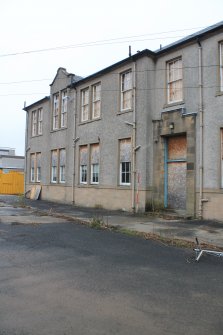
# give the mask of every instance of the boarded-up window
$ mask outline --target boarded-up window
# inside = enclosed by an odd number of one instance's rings
[[[91,183],[94,184],[98,184],[99,182],[99,163],[100,157],[99,144],[94,144],[92,145],[91,146]]]
[[[177,102],[177,101],[181,101],[183,96],[182,91],[182,60],[183,59],[179,58],[174,60],[167,63],[167,84],[168,94],[167,92],[168,98],[168,103]]]
[[[125,110],[133,108],[132,107],[132,71],[130,70],[122,74],[121,75],[121,110]]]
[[[80,183],[85,184],[87,183],[87,172],[88,156],[88,151],[87,146],[81,146],[80,149]]]
[[[131,139],[122,139],[124,140],[120,140],[120,184],[123,185],[129,185],[131,182],[131,157],[132,153],[131,144]]]

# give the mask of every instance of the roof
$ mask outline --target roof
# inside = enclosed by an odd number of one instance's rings
[[[186,37],[179,40],[164,47],[155,51],[152,51],[148,49],[146,49],[120,61],[114,64],[84,78],[73,84],[72,86],[76,86],[85,82],[86,81],[99,76],[105,74],[126,63],[134,61],[142,57],[147,56],[155,59],[156,58],[161,54],[175,48],[193,41],[195,42],[205,36],[218,30],[223,29],[223,21],[220,22],[199,31]]]
[[[196,41],[204,37],[210,33],[213,33],[217,31],[218,30],[223,29],[223,21],[221,21],[217,23],[208,27],[197,32],[187,36],[179,40],[161,48],[155,51],[155,54],[158,55],[168,51],[174,48],[181,46],[181,45],[186,44],[190,42]]]
[[[29,111],[29,109],[33,108],[38,105],[42,104],[48,100],[50,100],[50,96],[47,96],[37,101],[30,105],[23,108],[23,110],[28,111]]]

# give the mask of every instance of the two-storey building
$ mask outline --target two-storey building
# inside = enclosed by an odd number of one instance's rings
[[[222,111],[223,101],[223,22],[219,23],[156,51],[144,50],[85,78],[67,73],[65,69],[59,68],[52,84],[50,95],[25,108],[27,112],[26,157],[26,190],[37,184],[42,185],[41,198],[87,206],[138,211],[144,211],[148,209],[171,208],[184,211],[186,216],[223,219],[223,211],[221,204],[223,200],[223,115]]]

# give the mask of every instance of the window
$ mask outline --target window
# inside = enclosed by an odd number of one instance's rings
[[[86,184],[87,182],[87,171],[88,157],[88,153],[87,146],[81,146],[80,149],[80,183],[82,184]]]
[[[32,111],[32,136],[36,136],[37,134],[37,111],[35,110],[36,111]]]
[[[31,165],[30,176],[30,180],[31,182],[35,182],[35,154],[31,154],[30,159],[31,157]]]
[[[100,117],[101,101],[101,84],[99,83],[95,85],[93,85],[93,89],[92,108],[92,119],[95,119]]]
[[[221,129],[221,188],[223,188],[223,129]]]
[[[124,140],[120,140],[120,185],[130,185],[131,181],[131,139],[122,139]]]
[[[67,91],[63,91],[62,93],[62,97],[61,112],[61,128],[67,127],[67,104],[68,100]]]
[[[82,90],[81,93],[81,121],[83,122],[88,120],[89,118],[89,88]]]
[[[99,144],[94,144],[92,145],[91,146],[91,184],[98,184],[99,182],[99,165],[100,155],[99,148]]]
[[[132,107],[132,71],[130,70],[126,72],[121,74],[121,111],[131,109]]]
[[[36,181],[39,182],[41,181],[41,153],[37,153],[36,156],[37,166],[36,170],[37,168],[36,173]]]
[[[66,149],[62,148],[64,149],[60,149],[52,150],[51,153],[51,182],[54,183],[61,183],[65,183],[66,179]]]
[[[55,130],[59,128],[59,93],[58,93],[54,95],[53,100],[53,130]]]
[[[41,180],[41,153],[34,153],[30,155],[30,181],[33,182],[40,182]]]
[[[62,149],[58,152],[60,152],[60,157],[59,174],[59,179],[60,183],[64,183],[65,181],[65,176],[66,160],[66,150],[64,149]]]
[[[219,45],[220,59],[220,91],[223,91],[223,43],[222,41]]]
[[[81,93],[81,122],[83,122],[91,120],[99,119],[101,115],[101,84],[100,82],[98,83],[93,85],[82,90]]]
[[[167,63],[167,91],[168,89],[167,95],[168,99],[168,103],[171,103],[181,101],[183,96],[182,93],[182,60],[183,59],[179,58],[174,60]]]
[[[38,111],[38,115],[37,113],[38,117],[38,130],[37,128],[38,135],[42,135],[42,128],[43,114],[42,108],[39,108]]]
[[[68,127],[67,126],[68,104],[68,99],[67,90],[65,90],[54,94],[53,99],[52,125],[52,129],[55,130]]]
[[[51,182],[53,183],[57,183],[57,169],[58,159],[58,155],[57,150],[53,150],[51,153]]]

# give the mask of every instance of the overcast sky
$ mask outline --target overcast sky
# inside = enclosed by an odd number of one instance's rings
[[[185,1],[169,0],[140,0],[136,1],[118,0],[109,1],[101,0],[85,0],[81,1],[69,0],[64,1],[54,0],[1,0],[0,19],[0,111],[1,115],[0,124],[0,147],[8,147],[15,148],[18,155],[24,155],[25,112],[23,111],[24,101],[28,105],[49,94],[49,85],[52,81],[59,67],[65,67],[68,72],[83,76],[87,76],[120,60],[128,57],[128,46],[131,45],[133,54],[140,50],[146,49],[155,50],[159,48],[160,44],[166,45],[194,32],[223,20],[223,0],[189,0]],[[57,47],[66,47],[55,50],[43,50]]]

